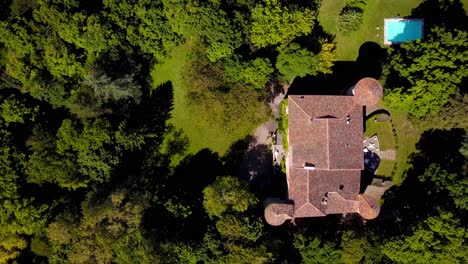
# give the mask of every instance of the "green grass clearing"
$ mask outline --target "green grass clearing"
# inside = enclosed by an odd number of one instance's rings
[[[395,161],[389,160],[381,160],[378,168],[375,174],[380,176],[391,177],[392,177],[392,173],[395,165]]]
[[[381,150],[394,149],[395,147],[395,141],[394,136],[392,131],[392,127],[390,122],[374,122],[374,118],[371,118],[366,121],[366,130],[364,134],[369,137],[373,136],[373,135],[377,134],[379,140],[380,148]]]
[[[392,126],[390,122],[374,122],[374,118],[371,118],[366,121],[366,129],[364,134],[369,137],[377,134],[379,140],[380,150],[396,149],[395,137],[392,131]],[[376,175],[388,177],[392,177],[392,175],[396,161],[388,160],[381,160],[378,168],[376,172]]]
[[[174,90],[174,108],[170,121],[177,129],[182,129],[189,139],[188,153],[195,153],[204,148],[208,148],[223,155],[233,142],[244,138],[248,135],[253,133],[253,130],[260,124],[252,123],[248,123],[240,125],[233,131],[227,133],[222,125],[209,122],[209,119],[201,113],[193,111],[187,103],[187,90],[184,86],[181,76],[181,71],[185,65],[190,55],[192,47],[192,43],[188,42],[183,45],[176,47],[171,54],[171,57],[166,60],[163,64],[158,64],[154,66],[151,72],[151,76],[153,81],[153,86],[155,89],[160,85],[170,80]]]
[[[410,168],[411,164],[410,163],[409,157],[412,153],[416,151],[416,143],[420,140],[421,133],[408,119],[408,114],[405,112],[398,111],[387,108],[385,108],[391,112],[392,122],[396,131],[396,135],[397,155],[396,159],[397,165],[396,170],[393,177],[393,182],[396,184],[401,184],[404,178],[405,171]]]

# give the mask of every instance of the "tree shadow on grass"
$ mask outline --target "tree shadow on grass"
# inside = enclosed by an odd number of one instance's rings
[[[431,29],[437,26],[441,26],[446,28],[450,30],[456,29],[468,30],[468,17],[465,12],[466,8],[460,0],[424,0],[419,6],[412,10],[410,18],[424,18],[424,22],[425,34],[429,33]]]
[[[335,35],[330,34],[323,29],[322,25],[317,21],[319,20],[314,20],[314,26],[312,31],[310,35],[300,36],[295,39],[294,42],[300,44],[302,48],[303,47],[306,48],[316,54],[317,54],[321,51],[322,45],[321,41],[326,40],[331,43],[335,39]]]
[[[434,183],[428,180],[422,181],[419,178],[431,164],[437,163],[441,168],[450,172],[460,172],[466,161],[459,150],[462,144],[463,138],[466,133],[463,129],[453,129],[449,130],[429,130],[423,133],[419,141],[416,146],[417,151],[410,156],[412,167],[406,173],[406,177],[401,185],[393,187],[384,194],[384,202],[379,219],[370,223],[374,228],[386,236],[400,235],[410,231],[413,226],[431,215],[437,213],[438,208],[447,208],[453,211],[453,204],[451,198],[444,192],[438,192]]]
[[[296,78],[288,90],[288,94],[299,95],[297,94],[314,95],[337,95],[341,94],[347,89],[353,86],[361,79],[365,77],[371,77],[376,79],[380,79],[382,72],[382,64],[386,59],[386,51],[374,42],[367,42],[362,44],[359,50],[359,55],[356,61],[336,61],[332,69],[333,73],[331,75],[319,74],[316,76],[308,76],[301,78]]]

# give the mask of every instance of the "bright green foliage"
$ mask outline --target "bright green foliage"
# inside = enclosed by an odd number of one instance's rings
[[[62,106],[70,88],[63,79],[58,79],[54,81],[49,79],[49,73],[58,77],[70,76],[81,73],[81,64],[78,62],[68,61],[75,59],[75,55],[71,54],[63,42],[53,37],[49,38],[43,37],[51,33],[44,28],[37,26],[31,21],[25,21],[19,18],[8,22],[0,22],[0,41],[7,49],[5,71],[9,76],[21,82],[21,88],[22,92],[29,92],[34,98],[45,100],[56,106]],[[42,52],[37,51],[44,48]]]
[[[341,246],[343,251],[341,257],[341,263],[346,264],[353,264],[357,263],[364,264],[368,264],[381,263],[383,255],[380,251],[379,245],[373,244],[370,243],[367,237],[368,233],[357,234],[353,231],[345,231],[342,236]]]
[[[111,168],[118,163],[118,158],[115,153],[107,150],[105,146],[113,142],[112,132],[108,121],[98,119],[91,123],[85,123],[82,129],[77,127],[71,120],[67,119],[63,121],[61,126],[57,133],[57,140],[56,144],[58,153],[62,155],[71,154],[76,154],[80,172],[88,177],[82,180],[84,184],[91,180],[101,182],[110,177]]]
[[[315,15],[313,11],[307,8],[291,7],[282,7],[278,0],[264,0],[262,4],[256,5],[252,12],[251,37],[251,41],[253,45],[259,48],[280,44],[282,46],[288,45],[294,38],[311,33],[314,23]]]
[[[222,9],[219,2],[217,3],[213,1],[208,4],[201,4],[196,1],[168,0],[164,0],[165,14],[173,31],[187,38],[195,38],[203,42],[207,46],[206,54],[211,62],[216,62],[233,54],[235,49],[242,44],[242,37],[240,28],[233,21],[229,19],[227,14]]]
[[[442,192],[446,191],[453,200],[455,205],[459,208],[463,210],[468,210],[468,179],[464,173],[465,172],[454,173],[450,173],[443,169],[442,169],[440,165],[434,163],[429,166],[424,173],[424,174],[419,177],[419,180],[424,182],[431,181],[436,187],[433,191]]]
[[[228,176],[221,177],[217,177],[214,183],[208,186],[203,190],[204,196],[203,206],[210,217],[214,216],[221,217],[223,213],[227,211],[244,212],[251,206],[258,202],[254,195],[249,192],[248,187],[245,183],[234,177]]]
[[[341,10],[338,22],[338,27],[340,31],[347,33],[359,30],[362,23],[363,15],[366,5],[367,0],[347,0],[345,7]]]
[[[52,253],[50,246],[47,241],[47,238],[45,237],[40,237],[36,236],[31,239],[30,247],[31,245],[31,251],[35,253],[34,254],[45,257],[49,257]]]
[[[280,103],[280,114],[278,122],[278,130],[282,137],[283,142],[283,146],[286,152],[287,151],[288,151],[288,124],[288,113],[287,115],[288,100],[286,99]]]
[[[30,122],[34,121],[34,119],[39,109],[39,107],[30,108],[25,104],[25,100],[20,100],[13,97],[15,96],[11,96],[7,99],[3,100],[0,106],[0,117],[4,119],[7,125],[10,123],[20,123],[24,124],[26,122]]]
[[[45,3],[41,4],[39,9],[35,9],[34,14],[34,18],[38,21],[46,24],[52,27],[59,37],[65,41],[85,50],[88,54],[88,56],[94,57],[105,51],[115,49],[120,43],[123,36],[119,35],[117,31],[112,30],[111,24],[106,23],[103,16],[96,14],[87,15],[84,11],[80,12],[71,12],[76,9],[70,9],[65,12],[62,11],[60,6],[50,5]]]
[[[181,243],[177,243],[175,244],[163,244],[162,246],[163,250],[175,255],[174,258],[177,258],[172,261],[173,262],[192,264],[196,264],[204,259],[204,255],[205,253],[202,248],[199,249],[194,246],[186,244]],[[170,261],[167,262],[170,263]]]
[[[31,148],[32,153],[29,157],[25,171],[28,182],[39,184],[46,182],[50,182],[55,183],[62,187],[73,189],[86,186],[86,184],[82,182],[78,174],[78,169],[73,155],[59,155],[56,151],[55,139],[53,135],[40,127],[34,127],[32,136],[28,139],[27,144]]]
[[[347,33],[359,30],[360,27],[362,23],[363,15],[363,10],[359,8],[345,6],[340,13],[339,20],[339,30],[343,32]]]
[[[216,227],[219,233],[224,236],[230,239],[244,239],[252,241],[257,241],[262,234],[262,230],[263,226],[260,219],[256,219],[252,220],[247,217],[242,217],[235,215],[229,214],[225,215],[216,222]]]
[[[107,102],[111,99],[115,101],[132,98],[135,102],[139,103],[142,92],[141,91],[141,86],[135,83],[132,75],[126,75],[120,78],[114,80],[102,72],[89,75],[83,82],[83,84],[90,87],[94,90],[95,96],[100,101]]]
[[[276,67],[283,76],[283,77],[288,83],[292,83],[295,77],[303,77],[307,75],[316,75],[319,65],[319,56],[308,50],[304,48],[301,48],[299,44],[293,43],[281,50],[277,58]]]
[[[263,245],[253,248],[240,246],[236,244],[232,243],[227,243],[226,247],[229,253],[225,256],[224,261],[226,263],[252,264],[271,263],[272,259],[272,253],[268,252],[265,246]]]
[[[13,138],[5,129],[4,122],[0,118],[0,142],[2,142],[0,149],[0,224],[0,263],[5,263],[19,255],[19,252],[27,246],[24,235],[32,235],[39,232],[46,222],[44,215],[48,206],[43,206],[37,207],[33,205],[33,199],[29,198],[23,198],[20,194],[20,186],[19,182],[23,169],[25,155],[19,152],[12,143]]]
[[[17,235],[11,234],[7,235],[3,234],[0,233],[0,263],[3,264],[10,263],[11,260],[14,259],[20,255],[21,250],[25,249],[27,246],[27,241]]]
[[[467,32],[456,30],[453,32],[448,32],[441,28],[435,28],[428,36],[425,40],[402,44],[400,49],[395,49],[391,51],[390,56],[391,60],[386,71],[388,78],[392,78],[392,74],[396,74],[403,80],[401,86],[386,90],[389,92],[385,99],[391,106],[407,110],[416,118],[423,118],[428,114],[437,114],[449,100],[451,96],[459,93],[463,79],[468,77],[468,36]],[[392,83],[390,79],[386,83]]]
[[[352,236],[351,232],[347,232],[343,234],[342,239],[342,244],[343,250],[342,254],[341,259],[344,264],[349,264],[360,263],[364,255],[364,248],[367,242],[365,238],[359,238]]]
[[[65,77],[73,77],[77,76],[80,77],[84,75],[84,69],[82,64],[75,54],[71,51],[66,43],[56,36],[48,38],[45,41],[43,49],[44,63],[47,68],[51,74],[58,78]]]
[[[294,245],[299,251],[302,257],[302,262],[306,264],[318,264],[337,263],[341,263],[341,250],[337,249],[336,246],[329,242],[323,242],[317,238],[312,239],[314,240],[307,239],[302,235],[297,235],[295,240]]]
[[[66,249],[67,260],[72,263],[110,263],[111,261],[121,263],[133,258],[137,258],[143,263],[156,263],[157,257],[152,251],[151,247],[143,236],[140,227],[144,210],[147,203],[147,197],[144,195],[130,194],[127,190],[118,190],[103,199],[97,196],[98,192],[89,193],[86,200],[82,204],[82,217],[64,214],[49,225],[47,232],[50,242],[54,245],[64,246]]]
[[[179,43],[180,39],[178,35],[171,31],[169,23],[160,23],[166,20],[163,11],[162,5],[157,1],[146,0],[135,3],[132,1],[121,1],[107,0],[102,2],[107,10],[106,15],[124,31],[126,31],[126,38],[132,45],[140,47],[143,51],[154,55],[157,60],[163,60],[174,46]]]
[[[228,82],[232,84],[241,84],[254,89],[263,89],[270,78],[270,76],[273,72],[273,69],[269,59],[263,58],[258,58],[248,62],[241,62],[237,56],[232,59],[228,60],[225,64],[225,71],[226,77]]]
[[[118,240],[114,246],[114,252],[115,256],[112,261],[118,264],[125,264],[134,262],[137,259],[139,263],[150,264],[156,264],[160,263],[160,257],[155,254],[153,247],[150,240],[146,239],[141,232],[135,232],[135,233],[125,236]]]
[[[226,78],[224,70],[225,67],[219,63],[210,63],[207,57],[196,54],[185,68],[181,75],[183,79],[183,85],[189,87],[186,97],[188,104],[186,111],[192,111],[202,116],[199,120],[207,127],[211,129],[217,129],[226,134],[234,132],[244,131],[249,134],[254,127],[249,126],[253,124],[259,124],[267,120],[268,116],[268,110],[266,104],[258,99],[264,90],[247,89],[243,84],[232,84],[226,83]],[[238,64],[234,64],[232,70],[233,77],[238,78],[241,70]],[[252,80],[257,81],[258,76],[249,75],[242,76],[252,76]],[[261,88],[263,88],[265,83],[262,83]],[[229,91],[225,88],[230,87]]]
[[[318,71],[323,73],[326,74],[331,74],[332,72],[332,68],[334,64],[335,58],[335,44],[331,43],[328,43],[326,40],[322,41],[322,45],[321,50],[319,54],[320,58],[320,64],[319,69]]]
[[[467,230],[460,225],[460,220],[455,217],[452,213],[445,212],[441,212],[439,216],[430,217],[416,227],[412,234],[385,243],[382,248],[382,252],[389,258],[394,261],[404,263],[462,263],[468,261],[468,249],[465,243],[467,235]]]
[[[37,53],[35,49],[35,44],[33,40],[30,36],[30,33],[26,21],[20,19],[10,22],[0,21],[0,41],[6,49],[6,61],[5,70],[8,75],[17,80],[21,81],[23,85],[23,89],[28,90],[39,76],[39,69],[43,66],[37,59]]]

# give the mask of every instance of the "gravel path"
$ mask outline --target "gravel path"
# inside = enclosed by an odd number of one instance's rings
[[[257,128],[254,133],[254,138],[249,145],[247,154],[242,165],[240,174],[241,177],[250,181],[255,189],[262,189],[270,183],[270,179],[273,172],[273,156],[270,144],[272,143],[271,138],[271,133],[276,131],[278,127],[276,120],[279,116],[279,103],[284,99],[284,94],[279,94],[272,102],[268,103],[275,118],[264,123]]]

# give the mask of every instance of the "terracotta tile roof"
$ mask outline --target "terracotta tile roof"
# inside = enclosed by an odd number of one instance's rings
[[[355,107],[348,113],[347,117],[340,119],[330,120],[328,126],[328,133],[329,163],[329,169],[358,169],[360,170],[364,168],[362,147],[363,137],[363,108],[359,106],[360,107]]]
[[[363,194],[362,195],[358,195],[359,203],[359,214],[365,219],[369,220],[374,219],[379,215],[380,211],[380,206],[377,200],[369,195]]]
[[[342,118],[354,108],[357,106],[352,96],[343,96],[321,95],[289,95],[289,102],[293,101],[296,105],[300,107],[303,112],[307,115],[309,119],[313,119],[330,116],[338,118]]]
[[[354,99],[357,104],[366,105],[376,105],[380,100],[383,96],[383,88],[378,80],[368,77],[366,77],[357,82],[354,89]]]
[[[325,214],[340,213],[346,213],[357,212],[355,203],[359,192],[360,184],[360,170],[306,170],[302,168],[290,168],[288,175],[288,195],[290,200],[294,201],[294,217],[310,217],[325,216]],[[343,200],[348,200],[352,202],[339,205],[342,211],[336,212],[337,203]],[[329,194],[334,193],[334,196]]]
[[[292,158],[291,166],[295,168],[299,167],[303,168],[305,163],[313,164],[318,169],[363,169],[362,141],[363,139],[363,110],[362,106],[354,104],[352,96],[290,96],[288,106],[288,118],[290,154]],[[323,118],[327,115],[336,117],[334,118]],[[322,118],[313,118],[320,115]],[[334,113],[325,112],[329,110]]]
[[[278,199],[269,199],[265,201],[265,205],[264,216],[266,220],[269,224],[274,226],[278,226],[284,223],[287,219],[292,219],[294,210],[294,205]]]
[[[288,101],[288,130],[289,145],[288,176],[288,196],[294,203],[294,217],[311,217],[324,216],[328,214],[341,214],[359,212],[359,204],[358,195],[360,188],[360,180],[363,163],[362,143],[363,139],[363,106],[355,103],[353,96],[310,96],[290,95]]]

